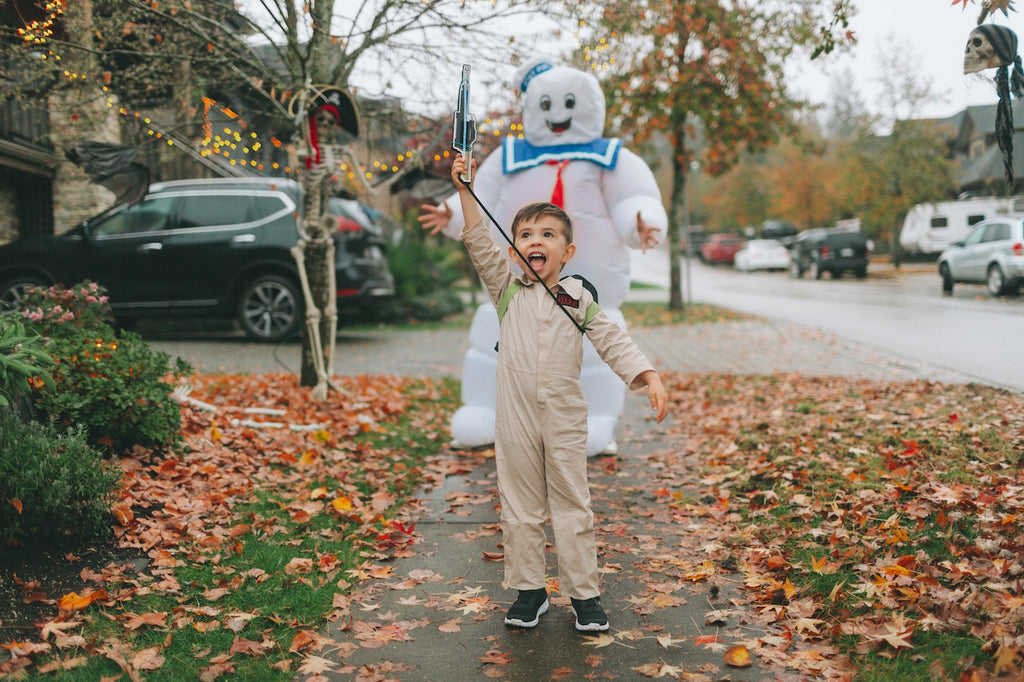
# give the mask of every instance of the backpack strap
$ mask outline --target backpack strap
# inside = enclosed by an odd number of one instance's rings
[[[595,287],[587,280],[579,275],[572,275],[568,277],[573,277],[580,280],[585,288],[592,294],[594,300],[591,302],[586,311],[583,325],[584,329],[601,310],[597,302],[597,292]],[[509,284],[502,296],[497,307],[497,314],[499,322],[502,320],[513,297],[524,286],[517,280],[512,280]],[[498,348],[498,342],[495,345],[495,352]]]
[[[497,307],[497,313],[499,322],[502,320],[507,310],[509,304],[513,296],[522,288],[522,284],[516,280],[512,280],[503,295]]]

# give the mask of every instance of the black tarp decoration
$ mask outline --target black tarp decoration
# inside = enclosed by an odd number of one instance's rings
[[[91,141],[83,141],[65,150],[65,155],[68,160],[82,168],[92,181],[114,192],[116,196],[115,205],[137,203],[145,196],[149,189],[150,175],[148,167],[134,161],[139,151],[138,147]]]

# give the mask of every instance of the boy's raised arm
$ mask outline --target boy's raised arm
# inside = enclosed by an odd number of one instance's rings
[[[465,159],[461,153],[457,154],[452,166],[452,179],[458,191],[466,227],[473,225],[482,220],[482,215],[470,191],[472,180],[467,187],[459,175],[465,175],[467,170]],[[472,160],[472,178],[476,177],[476,162]]]

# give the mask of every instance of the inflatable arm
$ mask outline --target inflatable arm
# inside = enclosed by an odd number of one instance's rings
[[[502,153],[500,147],[485,158],[478,168],[473,182],[475,194],[493,215],[495,210],[503,188],[502,165]],[[452,213],[449,224],[444,228],[443,233],[449,237],[458,240],[465,223],[458,194],[454,193],[445,200]],[[507,230],[509,226],[501,225],[503,229]]]
[[[663,235],[668,223],[667,215],[662,203],[660,191],[652,172],[646,163],[637,155],[627,149],[621,149],[615,169],[605,173],[602,182],[602,190],[614,226],[623,242],[631,248],[641,248],[636,219],[638,210],[642,215],[643,220],[654,227],[661,228]]]

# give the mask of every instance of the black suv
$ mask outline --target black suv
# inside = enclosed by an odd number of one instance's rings
[[[841,277],[844,272],[851,272],[858,278],[866,278],[867,272],[869,251],[866,237],[863,233],[836,228],[815,228],[799,233],[790,246],[791,256],[790,275],[800,279],[806,272],[816,279],[820,279],[826,271],[834,278]]]
[[[123,324],[140,317],[234,317],[250,339],[272,342],[291,337],[301,328],[304,307],[298,272],[291,250],[298,240],[303,203],[301,186],[293,181],[275,178],[187,180],[155,184],[140,203],[115,207],[58,236],[21,240],[0,247],[0,312],[18,309],[23,292],[30,286],[60,283],[68,286],[87,279],[107,287],[114,316]],[[358,202],[332,199],[330,203],[339,228],[333,232],[339,309],[354,304],[365,305],[394,294],[394,282],[384,257],[386,236]]]

